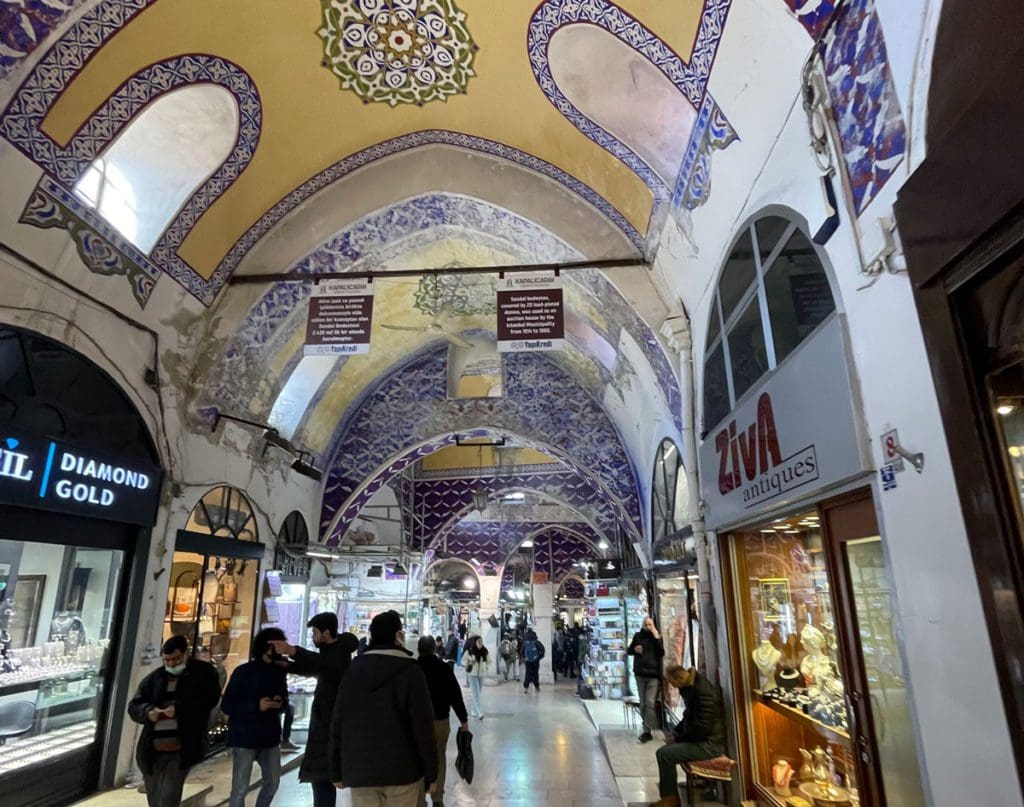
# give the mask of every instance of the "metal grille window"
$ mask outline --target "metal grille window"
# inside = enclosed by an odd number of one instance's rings
[[[251,505],[240,491],[228,486],[219,486],[206,493],[192,511],[186,528],[188,532],[207,533],[221,537],[230,537],[238,540],[257,541],[257,526]]]
[[[703,374],[703,424],[706,431],[718,424],[765,374],[773,370],[782,362],[836,310],[829,280],[814,245],[794,222],[776,215],[766,215],[752,222],[738,237],[725,263],[711,304]]]
[[[675,443],[666,438],[660,445],[654,464],[652,488],[652,520],[653,538],[655,542],[676,532],[686,526],[687,514],[686,480],[679,450]]]

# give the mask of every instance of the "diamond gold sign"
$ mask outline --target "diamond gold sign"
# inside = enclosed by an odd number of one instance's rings
[[[324,24],[318,33],[324,41],[326,66],[341,79],[341,87],[354,91],[365,103],[383,102],[396,107],[399,103],[421,105],[466,92],[468,81],[475,74],[472,65],[477,47],[473,42],[466,24],[466,15],[450,0],[322,0]]]

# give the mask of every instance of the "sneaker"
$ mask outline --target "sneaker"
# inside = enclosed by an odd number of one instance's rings
[[[646,743],[652,741],[653,739],[651,732],[645,731],[638,738],[641,743]]]
[[[297,751],[301,750],[299,746],[295,744],[290,741],[283,741],[280,745],[280,749],[283,751]]]

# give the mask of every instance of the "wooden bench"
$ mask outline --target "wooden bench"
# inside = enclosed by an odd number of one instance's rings
[[[733,770],[737,763],[727,756],[723,755],[712,759],[686,762],[679,764],[686,775],[686,786],[687,804],[691,807],[696,807],[695,797],[698,784],[705,787],[712,786],[716,788],[716,793],[720,783],[725,783],[726,789],[731,782]],[[726,792],[723,800],[728,802],[728,792]]]

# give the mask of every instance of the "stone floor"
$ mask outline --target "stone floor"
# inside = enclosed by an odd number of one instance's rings
[[[637,801],[647,804],[650,783],[636,777],[616,778],[603,749],[599,733],[575,694],[574,681],[542,687],[539,694],[524,695],[521,688],[512,681],[483,689],[484,720],[471,720],[476,769],[473,785],[466,785],[455,772],[455,739],[449,744],[448,781],[444,801],[446,807],[513,807],[548,804],[569,807],[619,807]],[[312,801],[308,786],[298,783],[294,773],[285,777],[274,804],[290,807],[311,807]],[[338,807],[349,807],[350,800],[343,790]],[[614,706],[621,719],[617,729],[622,730],[620,705]],[[645,746],[653,758],[653,743]]]

